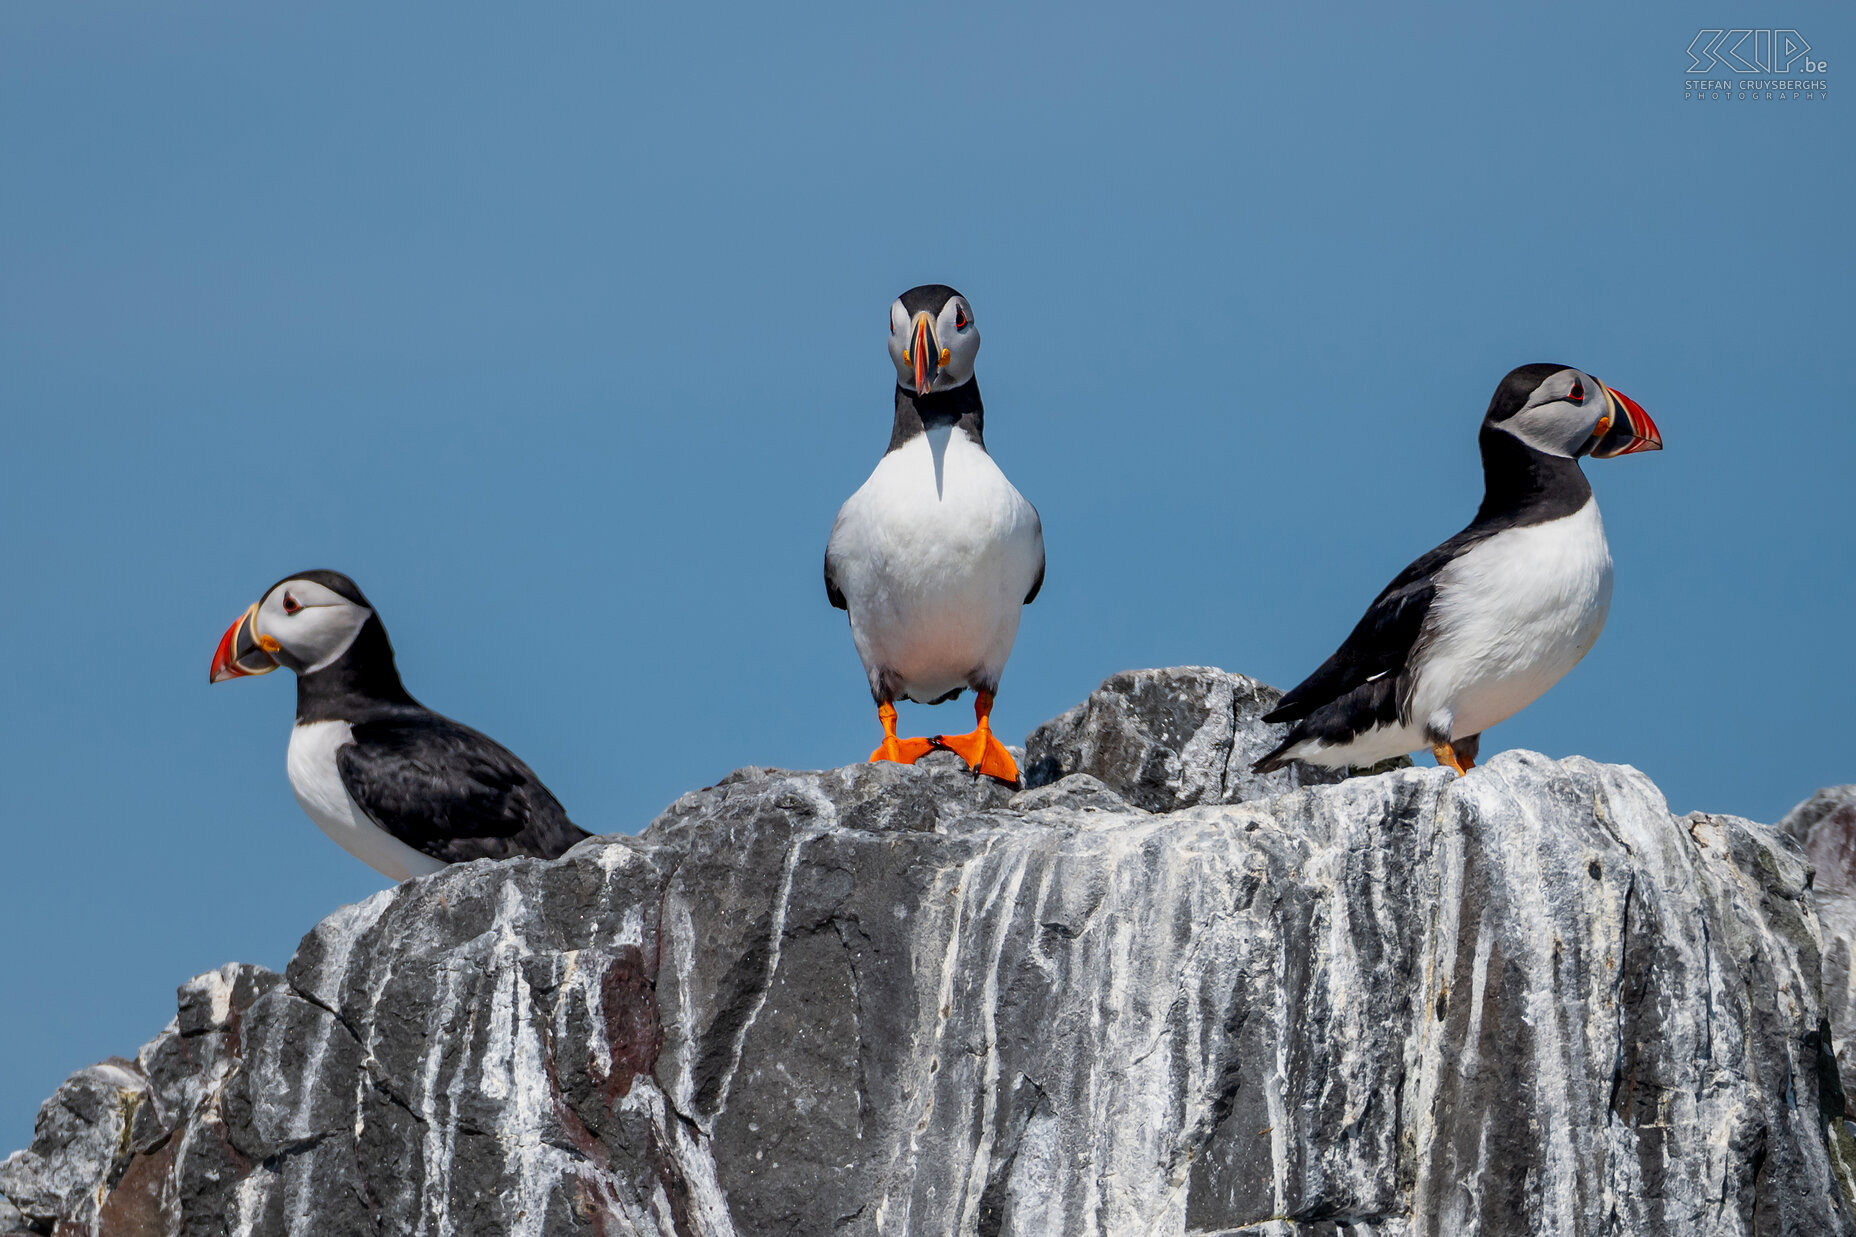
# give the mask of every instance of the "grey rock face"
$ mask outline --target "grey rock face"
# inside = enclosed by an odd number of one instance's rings
[[[136,1058],[77,1075],[43,1109],[33,1146],[0,1164],[0,1194],[36,1232],[132,1234],[1015,1234],[1386,1235],[1443,1234],[1856,1234],[1848,1201],[1856,1159],[1819,989],[1820,932],[1803,853],[1783,833],[1728,817],[1675,816],[1635,770],[1508,751],[1460,781],[1441,769],[1408,769],[1240,801],[1214,734],[1235,676],[1197,670],[1124,675],[1027,744],[1064,773],[1016,794],[940,760],[801,773],[749,768],[674,803],[641,837],[592,839],[559,860],[463,864],[338,911],[307,936],[284,976],[232,966],[183,987],[179,1017]]]
[[[1824,939],[1822,980],[1826,1009],[1843,1076],[1856,1080],[1856,951],[1851,948],[1856,939],[1856,784],[1825,788],[1790,811],[1777,827],[1799,840],[1815,870],[1814,899]]]
[[[1253,775],[1252,764],[1280,742],[1289,728],[1260,720],[1275,706],[1282,693],[1255,680],[1210,666],[1126,671],[1111,677],[1083,703],[1039,727],[1029,736],[1023,777],[1028,787],[1045,786],[1078,772],[1093,775],[1120,792],[1131,805],[1160,813],[1205,803],[1233,803],[1284,792],[1306,785],[1341,781],[1340,773],[1300,763],[1271,774]]]
[[[18,1227],[25,1216],[62,1217],[94,1222],[102,1200],[98,1186],[116,1174],[119,1159],[126,1158],[133,1122],[147,1100],[147,1080],[131,1062],[115,1059],[79,1072],[66,1081],[40,1111],[31,1159],[6,1176],[7,1208],[0,1216]]]
[[[1776,826],[1800,841],[1816,870],[1816,888],[1846,892],[1856,891],[1856,784],[1822,789],[1788,813]]]

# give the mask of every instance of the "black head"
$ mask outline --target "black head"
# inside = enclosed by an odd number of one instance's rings
[[[267,590],[267,595],[281,585],[294,580],[302,580],[321,585],[352,603],[372,610],[372,605],[353,580],[343,573],[326,569],[312,569],[292,574],[279,581]]]
[[[1518,367],[1506,375],[1494,393],[1483,423],[1483,432],[1508,434],[1539,454],[1571,459],[1589,455],[1604,458],[1661,448],[1661,438],[1653,421],[1639,405],[1582,370],[1558,364],[1538,363]]]
[[[958,291],[945,285],[933,284],[914,287],[900,295],[891,305],[889,347],[901,387],[917,395],[944,392],[971,381],[980,339],[969,302]]]
[[[338,572],[317,569],[296,573],[277,582],[232,625],[222,638],[212,663],[211,682],[267,673],[283,665],[301,675],[315,674],[342,659],[367,628],[379,628],[379,643],[385,645],[385,632],[366,597],[350,578]],[[386,645],[385,656],[391,664],[391,647]]]

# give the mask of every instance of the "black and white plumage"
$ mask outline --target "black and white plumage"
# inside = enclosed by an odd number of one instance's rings
[[[1338,651],[1283,699],[1264,720],[1294,723],[1285,741],[1256,764],[1261,773],[1297,760],[1332,767],[1368,765],[1430,745],[1440,761],[1463,772],[1473,765],[1481,732],[1524,709],[1573,668],[1595,642],[1605,622],[1612,591],[1612,562],[1595,499],[1578,462],[1583,457],[1608,458],[1662,447],[1658,430],[1640,406],[1582,371],[1549,363],[1515,368],[1499,384],[1479,431],[1486,493],[1471,525],[1408,566],[1377,597]]]
[[[455,861],[525,855],[553,858],[589,835],[571,823],[559,802],[523,762],[489,737],[421,706],[402,686],[385,626],[354,582],[338,572],[318,570],[299,573],[276,584],[226,631],[213,660],[211,682],[265,673],[284,665],[297,673],[299,703],[285,764],[293,792],[306,814],[345,850],[396,881],[427,874]]]
[[[852,634],[885,728],[885,743],[871,757],[911,761],[936,746],[959,751],[977,771],[1016,781],[1016,768],[989,734],[988,712],[1018,631],[1021,608],[1033,600],[1042,584],[1045,560],[1039,515],[1001,472],[984,445],[984,411],[973,367],[980,337],[966,298],[945,285],[927,285],[906,291],[891,306],[890,352],[898,374],[891,440],[876,469],[836,516],[825,556],[825,586],[831,605],[847,610]],[[896,741],[892,701],[904,698],[931,704],[951,699],[968,687],[980,694],[974,736]],[[979,757],[997,747],[990,762]]]

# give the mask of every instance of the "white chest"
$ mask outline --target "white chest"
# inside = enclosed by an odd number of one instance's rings
[[[1613,568],[1597,504],[1590,499],[1578,512],[1543,524],[1502,531],[1460,557],[1439,573],[1436,598],[1427,625],[1428,648],[1413,698],[1413,721],[1443,729],[1445,721],[1455,738],[1475,734],[1525,708],[1574,667],[1591,648],[1603,628],[1611,599]]]
[[[846,505],[873,535],[919,554],[967,555],[1007,535],[1020,521],[1027,505],[987,452],[954,426],[929,430],[882,458],[872,475]]]
[[[830,552],[855,618],[861,601],[935,606],[937,599],[951,605],[991,608],[1009,599],[1016,607],[1030,587],[1041,559],[1041,535],[1035,510],[1014,488],[987,453],[956,428],[933,429],[886,455],[866,483],[846,502],[834,527]]]
[[[853,635],[867,670],[899,676],[915,699],[929,699],[960,686],[997,679],[1009,657],[1023,601],[1037,577],[1043,554],[1038,516],[985,451],[956,427],[928,431],[887,455],[839,513],[828,552],[836,582],[846,598]]]
[[[286,756],[287,774],[297,802],[317,826],[352,855],[395,881],[435,872],[446,864],[413,848],[376,826],[347,792],[336,762],[337,750],[352,741],[352,730],[346,721],[321,721],[294,726]]]

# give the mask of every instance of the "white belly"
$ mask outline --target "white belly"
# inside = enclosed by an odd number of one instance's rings
[[[347,792],[336,764],[336,750],[351,741],[351,728],[346,721],[324,721],[297,725],[292,730],[286,761],[289,780],[299,805],[322,830],[346,851],[396,882],[440,870],[446,863],[411,847],[377,827]]]
[[[1594,644],[1606,620],[1612,591],[1612,563],[1596,501],[1591,499],[1576,513],[1542,524],[1500,532],[1453,561],[1438,574],[1436,597],[1426,623],[1426,645],[1410,713],[1412,726],[1450,733],[1453,739],[1480,733],[1528,706],[1574,667]]]
[[[1041,530],[1035,510],[1013,487],[986,452],[955,427],[933,429],[885,456],[867,482],[844,504],[835,523],[828,552],[848,609],[854,641],[873,684],[885,669],[901,680],[908,697],[928,701],[977,681],[996,683],[1011,653],[1023,603],[1042,562]]]

